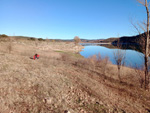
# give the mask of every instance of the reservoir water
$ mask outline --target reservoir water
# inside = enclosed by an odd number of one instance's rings
[[[100,54],[102,58],[109,57],[109,60],[113,63],[111,64],[116,64],[114,57],[114,53],[117,51],[118,51],[118,49],[114,48],[106,47],[99,45],[89,45],[91,44],[85,46],[84,44],[84,49],[79,53],[86,58],[91,57],[91,56]],[[141,53],[134,50],[128,49],[124,50],[120,49],[119,50],[119,51],[123,52],[125,56],[125,65],[129,67],[139,67],[139,68],[143,66],[144,60],[144,55]]]

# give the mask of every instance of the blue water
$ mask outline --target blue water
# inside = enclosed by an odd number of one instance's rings
[[[102,58],[109,57],[109,60],[113,63],[111,64],[116,64],[114,57],[114,53],[119,49],[112,49],[101,46],[97,46],[91,45],[93,46],[84,46],[85,48],[79,53],[86,58],[87,58],[94,55],[98,55],[100,52],[100,54]],[[144,60],[143,54],[134,50],[119,50],[124,53],[122,54],[125,54],[125,65],[129,67],[139,67],[139,68],[143,66]]]

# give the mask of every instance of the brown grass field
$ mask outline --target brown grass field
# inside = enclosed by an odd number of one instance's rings
[[[150,113],[150,92],[144,90],[141,86],[140,75],[141,71],[125,67],[122,67],[121,72],[121,76],[122,82],[118,81],[117,71],[117,67],[113,65],[107,59],[99,59],[98,61],[93,57],[86,59],[80,56],[77,52],[82,49],[82,46],[77,47],[73,44],[75,43],[57,42],[31,41],[23,39],[12,39],[11,43],[9,40],[4,41],[0,41],[0,113]],[[36,53],[40,54],[40,58],[35,60],[29,58]]]

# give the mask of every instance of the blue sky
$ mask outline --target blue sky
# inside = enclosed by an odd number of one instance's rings
[[[14,35],[19,36],[28,36],[40,38],[59,39],[73,39],[75,35],[83,39],[104,39],[112,37],[123,36],[131,36],[137,34],[133,26],[131,25],[130,20],[132,17],[133,22],[141,21],[145,20],[146,16],[144,7],[134,0],[0,0],[0,34]]]

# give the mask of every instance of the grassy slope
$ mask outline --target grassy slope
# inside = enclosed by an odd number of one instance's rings
[[[25,112],[31,112],[38,113],[36,112],[59,113],[63,113],[66,109],[72,113],[89,113],[112,112],[133,112],[137,113],[140,112],[145,113],[150,107],[150,102],[149,100],[150,96],[149,92],[143,90],[139,88],[139,83],[137,78],[137,74],[131,69],[124,67],[122,71],[122,77],[123,83],[120,83],[117,78],[117,71],[115,66],[104,62],[106,60],[101,60],[98,64],[94,63],[94,59],[85,59],[78,56],[74,55],[73,51],[79,49],[74,47],[73,43],[51,43],[41,42],[25,41],[17,40],[17,43],[14,39],[12,42],[12,49],[11,53],[8,53],[9,42],[1,42],[0,45],[0,97],[1,106],[0,104],[0,112],[9,112],[11,111],[16,113]],[[40,54],[40,59],[38,60],[29,59],[36,53]]]

